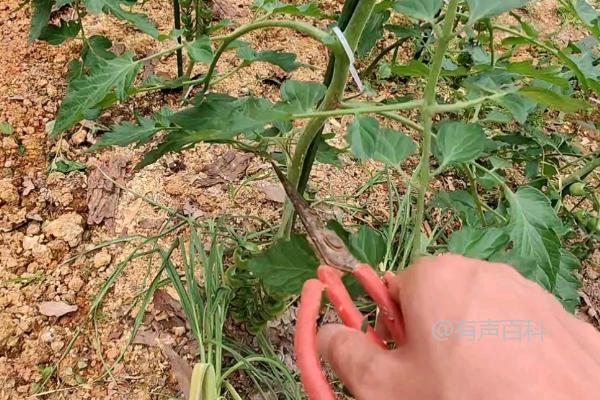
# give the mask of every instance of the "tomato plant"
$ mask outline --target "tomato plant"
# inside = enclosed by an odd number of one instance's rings
[[[80,20],[48,25],[52,10],[70,5],[80,14],[106,12],[173,46],[139,59],[130,50],[119,56],[111,52],[108,38],[82,35],[82,57],[71,64],[68,89],[50,136],[57,139],[83,120],[97,117],[101,110],[145,92],[184,87],[183,109],[165,109],[113,127],[97,141],[94,150],[117,146],[153,144],[137,168],[152,164],[167,153],[184,151],[199,142],[222,143],[279,162],[291,182],[304,193],[315,161],[339,164],[338,155],[342,150],[332,147],[322,129],[328,119],[353,115],[345,136],[350,152],[357,161],[375,160],[383,166],[377,184],[386,185],[390,196],[389,222],[351,232],[333,220],[329,226],[348,242],[356,257],[381,270],[399,270],[421,255],[444,251],[508,263],[552,293],[572,312],[579,301],[577,279],[572,273],[580,263],[566,244],[576,229],[586,228],[586,241],[593,240],[598,231],[597,187],[579,185],[599,167],[599,153],[582,154],[567,134],[548,130],[545,121],[551,118],[563,126],[573,115],[584,119],[600,94],[599,14],[586,0],[561,0],[562,5],[591,35],[564,46],[543,35],[513,11],[529,4],[527,0],[492,1],[484,0],[346,0],[335,25],[343,35],[316,22],[329,17],[314,3],[298,5],[272,0],[257,0],[254,7],[259,17],[230,31],[226,23],[211,24],[199,1],[174,1],[175,21],[184,21],[168,34],[159,33],[144,14],[125,10],[134,0],[34,0],[31,37],[57,44],[84,31]],[[258,331],[267,319],[281,312],[286,299],[297,294],[303,281],[314,276],[318,263],[303,235],[293,234],[294,212],[290,204],[285,204],[276,241],[258,254],[239,250],[236,266],[228,273],[228,281],[239,290],[238,306],[237,317],[251,321]],[[289,72],[302,66],[291,52],[256,51],[242,38],[250,32],[275,28],[293,29],[327,48],[331,58],[322,82],[284,81],[278,102],[252,95],[239,97],[211,91],[215,83],[229,77],[229,73],[218,75],[216,67],[225,52],[236,52],[243,68],[255,62],[270,62]],[[145,62],[175,53],[188,55],[186,71],[179,56],[179,77],[170,81],[156,76],[141,81],[137,78]],[[589,197],[596,207],[593,215],[579,214],[563,200],[569,195]],[[465,190],[434,191],[432,181],[448,175],[459,176]],[[375,100],[382,83],[393,86],[398,96]],[[412,46],[412,60],[399,62],[398,49],[407,43]],[[206,74],[190,77],[194,64],[206,64]],[[496,17],[509,12],[513,25],[502,25]],[[404,166],[409,157],[418,162],[413,172]],[[443,224],[432,218],[440,209],[447,218]],[[525,51],[536,52],[536,59],[517,57]],[[389,120],[404,126],[403,132],[390,128]],[[406,190],[400,193],[395,180],[403,180]],[[355,75],[355,84],[349,83],[349,75]],[[292,122],[304,122],[299,130]],[[352,68],[362,66],[356,75]]]

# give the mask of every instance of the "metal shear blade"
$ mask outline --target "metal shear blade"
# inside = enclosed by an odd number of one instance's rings
[[[346,272],[352,272],[360,263],[350,252],[345,244],[337,234],[333,231],[324,227],[319,218],[275,163],[276,162],[270,161],[291,202],[305,227],[315,249],[323,264],[328,265]]]

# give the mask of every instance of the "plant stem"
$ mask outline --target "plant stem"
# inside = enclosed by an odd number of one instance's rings
[[[401,38],[382,50],[371,62],[364,70],[360,72],[360,77],[363,78],[369,76],[373,70],[377,67],[378,63],[391,51],[395,50],[407,42],[411,38]]]
[[[335,54],[334,70],[331,83],[321,104],[318,111],[312,116],[306,116],[311,118],[299,139],[288,170],[288,177],[293,186],[297,187],[299,182],[310,147],[330,115],[326,112],[337,107],[344,93],[349,72],[350,63],[340,44],[336,41],[337,47],[332,49]],[[358,2],[357,6],[344,33],[345,38],[353,51],[355,50],[363,31],[375,5],[376,0],[363,0]],[[292,228],[294,217],[294,209],[290,202],[286,200],[281,224],[277,237],[282,238],[289,237]]]
[[[567,177],[562,181],[562,186],[565,188],[576,182],[583,180],[597,168],[600,167],[600,157],[596,157],[587,162],[584,166]]]
[[[413,100],[415,101],[385,105],[370,105],[351,108],[334,109],[321,111],[322,110],[307,113],[295,114],[291,117],[294,119],[300,119],[330,117],[334,117],[338,116],[371,113],[381,113],[391,111],[416,109],[422,107],[424,103],[422,100]]]
[[[421,115],[423,128],[423,138],[420,163],[417,169],[418,176],[417,199],[417,209],[415,214],[413,239],[411,257],[413,260],[420,256],[422,251],[423,239],[422,227],[425,213],[425,198],[430,179],[430,162],[433,119],[435,112],[434,107],[436,103],[436,89],[441,73],[444,56],[450,41],[453,36],[452,31],[458,6],[459,0],[450,0],[444,22],[441,35],[438,39],[438,44],[434,54],[431,68],[424,94],[424,103],[422,107]]]
[[[515,89],[506,91],[487,96],[483,96],[472,100],[465,101],[461,101],[449,104],[437,104],[435,103],[430,106],[431,110],[434,114],[443,113],[451,113],[458,112],[464,110],[468,108],[475,107],[479,105],[488,101],[493,101],[514,93],[518,91],[518,89]]]
[[[179,0],[172,0],[173,8],[174,23],[174,27],[177,31],[181,29],[181,12]],[[182,47],[177,50],[177,76],[179,77],[183,76],[183,56]],[[181,40],[181,36],[177,36],[177,42],[180,46],[182,42]]]

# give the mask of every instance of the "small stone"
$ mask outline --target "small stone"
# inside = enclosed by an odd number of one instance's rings
[[[63,348],[64,346],[64,342],[59,340],[60,341],[53,341],[50,345],[51,349],[56,353],[60,352]]]
[[[83,224],[83,219],[81,215],[73,212],[64,214],[43,227],[43,232],[49,235],[68,243],[69,247],[76,247],[81,241],[84,230],[82,226]]]
[[[51,253],[47,245],[41,244],[42,236],[40,235],[38,236],[24,236],[22,243],[23,250],[27,251],[31,251],[32,256],[36,259],[41,260],[45,260],[50,259]]]
[[[83,129],[82,129],[77,132],[71,137],[71,143],[75,146],[80,146],[84,144],[86,142],[87,138],[87,132]]]
[[[102,269],[108,266],[110,263],[112,259],[111,254],[104,250],[99,252],[94,256],[93,263],[94,261],[94,267],[98,269]]]
[[[49,329],[41,334],[40,336],[40,340],[45,343],[51,343],[56,337],[56,335],[53,329]]]
[[[18,204],[19,200],[19,192],[16,186],[12,184],[12,182],[8,179],[2,179],[0,182],[0,205],[5,204],[14,205]]]
[[[83,287],[84,283],[84,282],[80,277],[76,275],[77,276],[72,277],[67,286],[68,286],[68,288],[76,292],[77,292]]]
[[[50,84],[46,87],[47,96],[48,95],[49,97],[53,97],[57,95],[57,91],[56,87]]]
[[[37,235],[41,232],[41,228],[40,224],[36,222],[31,222],[33,223],[29,223],[26,230],[26,234],[29,236],[33,236]]]
[[[106,351],[106,356],[110,361],[114,360],[118,357],[120,352],[119,351],[117,348],[111,348]]]
[[[176,326],[172,328],[173,334],[178,337],[180,337],[184,335],[186,331],[186,328],[183,326]]]
[[[588,278],[592,280],[597,280],[599,277],[600,279],[600,267],[595,267],[591,265],[588,265],[585,271]]]

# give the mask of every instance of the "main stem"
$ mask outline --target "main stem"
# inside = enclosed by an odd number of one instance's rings
[[[434,55],[430,72],[424,94],[424,103],[421,109],[421,113],[423,130],[423,137],[420,162],[417,169],[418,178],[417,207],[414,224],[413,242],[411,256],[413,260],[422,255],[423,249],[423,240],[422,225],[424,220],[425,210],[425,197],[428,189],[431,174],[430,167],[431,146],[433,125],[433,117],[435,116],[436,96],[436,89],[441,73],[444,56],[449,43],[452,38],[452,32],[453,26],[456,16],[459,0],[451,0],[448,6],[441,35]]]
[[[299,182],[305,161],[311,145],[330,116],[317,116],[309,121],[298,141],[288,171],[288,178],[292,184],[297,187]],[[343,97],[349,72],[350,64],[346,54],[335,54],[335,60],[332,80],[318,111],[325,111],[335,109]],[[351,48],[355,50],[377,0],[362,0],[358,4],[344,33],[346,39]],[[291,232],[294,218],[294,210],[292,205],[288,200],[285,205],[282,221],[277,238],[288,238]]]

